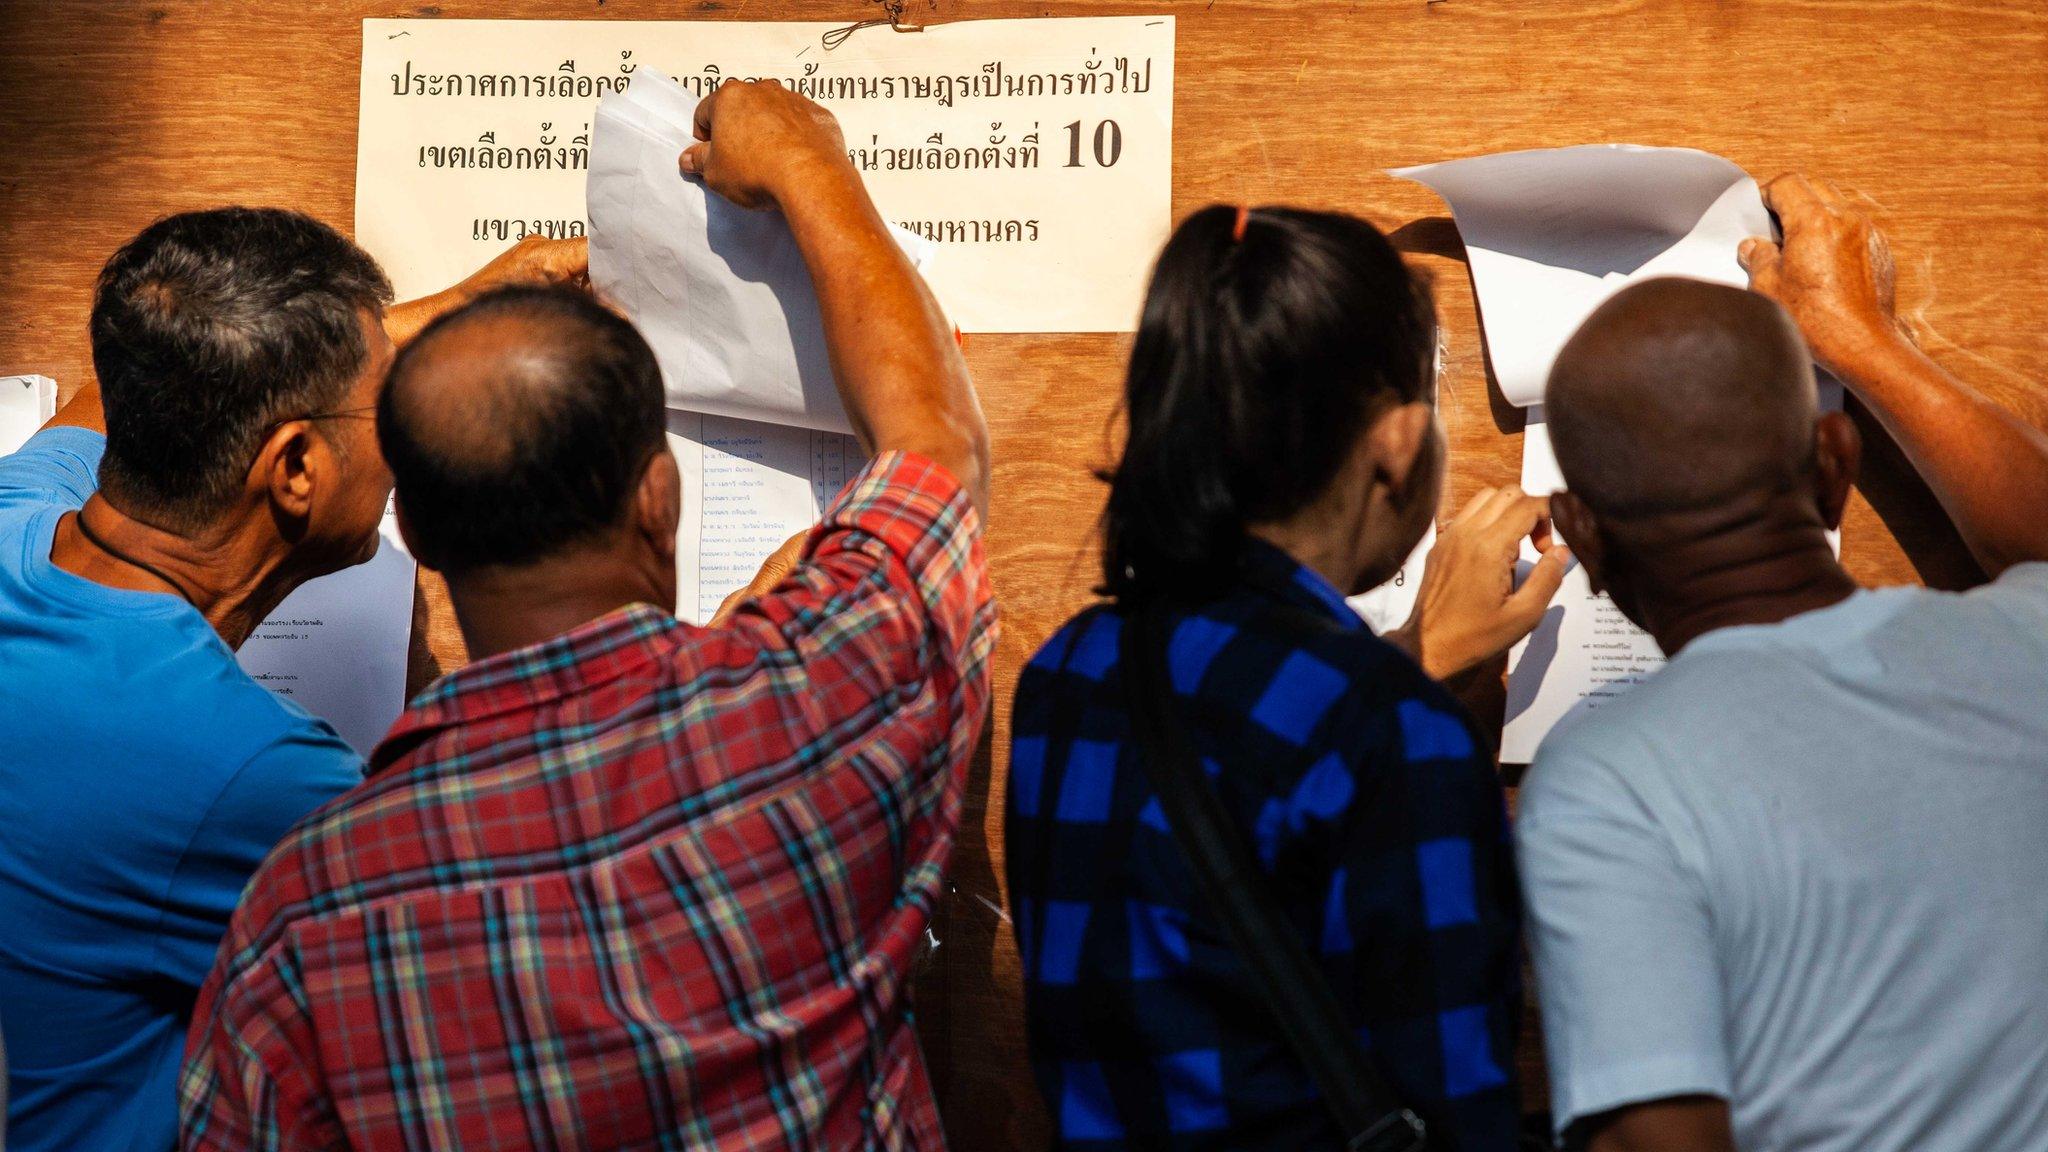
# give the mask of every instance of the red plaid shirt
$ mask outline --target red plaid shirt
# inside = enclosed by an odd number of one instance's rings
[[[829,507],[796,574],[722,627],[702,630],[646,606],[625,608],[550,641],[477,663],[444,678],[416,700],[374,756],[367,782],[302,822],[256,873],[197,1006],[180,1093],[184,1149],[942,1149],[943,1139],[905,996],[956,828],[966,768],[986,712],[994,617],[974,512],[954,479],[927,461],[892,453],[876,459]]]

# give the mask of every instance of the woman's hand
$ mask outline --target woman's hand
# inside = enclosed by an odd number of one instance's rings
[[[1561,584],[1571,556],[1568,549],[1552,542],[1546,498],[1529,496],[1513,486],[1482,490],[1441,530],[1428,558],[1410,621],[1387,638],[1410,652],[1431,677],[1442,680],[1483,662],[1511,647],[1535,628]],[[1523,538],[1529,538],[1543,554],[1519,589],[1514,587],[1514,570]]]

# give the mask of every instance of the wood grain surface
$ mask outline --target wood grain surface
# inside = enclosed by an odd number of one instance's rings
[[[1388,167],[1498,150],[1602,141],[1689,145],[1726,155],[1759,177],[1805,169],[1876,205],[1899,253],[1901,307],[1936,358],[2034,420],[2048,415],[2048,243],[2048,8],[2025,0],[1213,0],[910,0],[921,19],[1168,13],[1179,16],[1173,201],[1176,217],[1215,200],[1341,208],[1372,218],[1433,273],[1450,343],[1441,406],[1454,450],[1447,504],[1518,477],[1520,419],[1489,382],[1458,236],[1432,193],[1381,174]],[[511,0],[411,6],[383,2],[0,1],[0,372],[41,371],[72,391],[91,369],[84,328],[94,273],[113,249],[161,213],[231,202],[293,206],[345,227],[352,221],[360,19],[375,16],[682,19],[838,19],[874,15],[865,0]],[[1016,672],[1041,641],[1089,598],[1101,491],[1090,470],[1112,458],[1125,337],[976,336],[968,347],[993,431],[997,462],[988,542],[1005,629],[996,659],[995,720],[977,762],[935,961],[919,983],[922,1025],[954,1147],[972,1151],[1040,1145],[1045,1121],[1024,1065],[1016,954],[1002,914],[1001,822],[1007,719]],[[1981,578],[1928,494],[1866,418],[1875,449],[1845,528],[1844,562],[1864,582],[1960,586]],[[416,622],[414,688],[464,657],[439,585],[424,579]],[[1486,724],[1500,723],[1498,665],[1457,685]]]

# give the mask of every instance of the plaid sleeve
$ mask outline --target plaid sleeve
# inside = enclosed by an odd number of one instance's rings
[[[186,1059],[179,1086],[181,1152],[290,1152],[341,1147],[345,1142],[312,1078],[312,1063],[301,1056],[314,1048],[307,1006],[298,992],[300,985],[275,952],[238,972],[226,963],[240,951],[230,946],[202,991],[188,1040]]]
[[[995,641],[995,611],[984,559],[979,518],[964,490],[944,468],[920,456],[891,451],[877,456],[830,503],[810,537],[802,563],[781,586],[737,611],[729,627],[771,653],[780,648],[788,657],[767,662],[801,667],[807,678],[808,727],[813,733],[839,728],[846,717],[866,713],[924,687],[952,700],[954,752],[969,752],[988,700],[988,660]]]

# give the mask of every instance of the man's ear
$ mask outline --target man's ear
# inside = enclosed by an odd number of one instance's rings
[[[1398,503],[1404,503],[1420,481],[1427,481],[1430,462],[1428,458],[1432,447],[1433,409],[1427,402],[1418,400],[1401,405],[1385,413],[1368,429],[1366,445],[1375,476],[1386,483]]]
[[[633,499],[632,517],[636,529],[656,555],[672,567],[674,562],[682,499],[679,467],[672,453],[665,447],[652,456],[644,467]]]
[[[1592,592],[1605,593],[1606,560],[1603,540],[1596,517],[1588,506],[1570,491],[1557,491],[1549,497],[1549,512],[1555,532],[1570,549],[1571,555],[1585,568]]]
[[[332,453],[317,453],[311,422],[295,419],[278,425],[260,446],[249,474],[249,487],[261,492],[287,523],[301,523],[310,515],[316,488],[331,479],[322,474],[322,462],[332,458]]]
[[[1815,497],[1826,528],[1833,529],[1840,527],[1852,487],[1859,475],[1862,450],[1861,436],[1852,419],[1843,411],[1829,411],[1821,414],[1815,426]]]
[[[394,492],[392,499],[394,513],[401,540],[404,544],[408,553],[422,566],[432,570],[438,571],[435,565],[428,561],[423,554],[415,532],[411,525],[406,506],[403,500]]]

